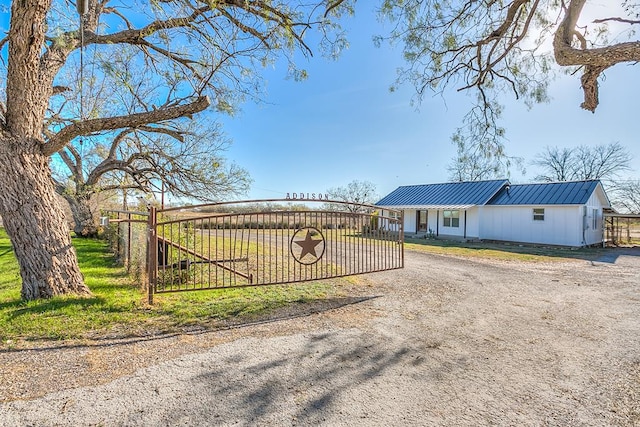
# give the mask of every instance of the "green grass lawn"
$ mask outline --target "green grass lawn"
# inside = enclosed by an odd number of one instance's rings
[[[304,284],[166,294],[156,297],[154,305],[148,306],[146,293],[128,277],[124,268],[116,265],[105,241],[89,239],[73,239],[85,281],[93,293],[92,297],[67,296],[28,302],[21,301],[19,268],[11,247],[10,241],[4,230],[0,228],[0,345],[11,345],[17,340],[87,338],[106,336],[115,336],[119,337],[171,332],[195,325],[215,328],[216,322],[232,318],[241,318],[247,321],[256,320],[275,309],[296,303],[313,301],[338,295],[339,289],[336,281]]]
[[[125,269],[116,265],[106,241],[89,239],[74,239],[81,269],[87,284],[93,293],[92,297],[67,296],[38,301],[22,302],[20,296],[20,275],[9,239],[4,230],[0,227],[0,346],[10,346],[19,340],[90,338],[108,336],[119,337],[167,333],[194,327],[213,328],[230,319],[236,322],[261,320],[277,309],[295,304],[312,302],[343,295],[343,284],[358,284],[358,276],[319,282],[235,289],[189,292],[156,295],[154,304],[148,306],[146,292],[127,275]],[[587,249],[541,248],[483,243],[467,243],[407,238],[406,249],[439,254],[532,262],[571,258],[593,259],[604,251],[603,249]]]
[[[603,248],[573,248],[546,246],[524,245],[501,243],[479,242],[463,242],[450,240],[413,238],[408,237],[404,240],[406,249],[421,251],[436,254],[470,257],[476,257],[503,260],[535,262],[561,261],[568,259],[583,259],[592,260],[603,254],[607,250]]]

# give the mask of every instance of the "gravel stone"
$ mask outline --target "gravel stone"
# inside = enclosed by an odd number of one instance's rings
[[[326,301],[323,305],[294,307],[262,322],[219,330],[130,339],[101,339],[73,342],[18,343],[12,348],[0,348],[0,426],[242,426],[265,425],[292,426],[328,425],[332,426],[445,425],[640,426],[640,249],[611,250],[601,260],[575,260],[539,263],[458,258],[407,251],[405,269],[360,276],[359,283],[345,289],[345,297]]]

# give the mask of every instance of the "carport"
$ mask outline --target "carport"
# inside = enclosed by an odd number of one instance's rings
[[[621,245],[640,244],[640,214],[621,214],[613,212],[604,212],[604,221],[605,243],[610,243],[614,245]]]

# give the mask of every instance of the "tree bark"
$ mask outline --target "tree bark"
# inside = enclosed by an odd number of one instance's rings
[[[71,243],[70,235],[63,211],[56,197],[50,170],[48,157],[42,154],[37,141],[23,138],[10,138],[5,135],[0,140],[0,186],[2,190],[0,197],[0,214],[3,218],[5,229],[10,237],[19,263],[22,280],[22,299],[29,300],[51,297],[57,295],[73,293],[83,295],[90,295],[78,266],[76,253]]]
[[[572,45],[574,38],[578,36],[577,29],[577,22],[581,15],[586,0],[571,0],[566,8],[565,15],[556,32],[553,40],[554,56],[558,64],[562,66],[584,66],[584,71],[581,80],[584,96],[584,101],[580,106],[585,109],[594,113],[599,103],[598,90],[598,79],[604,70],[619,63],[625,62],[634,63],[640,60],[640,42],[636,41],[619,43],[599,48],[588,49],[584,42],[579,50]]]
[[[8,38],[8,60],[6,80],[6,110],[0,133],[0,212],[7,232],[11,239],[22,277],[22,299],[31,300],[65,294],[89,295],[90,291],[84,283],[63,211],[57,199],[49,165],[49,156],[43,152],[43,125],[48,102],[53,91],[52,84],[54,76],[62,62],[44,67],[40,60],[44,45],[47,27],[46,16],[51,6],[51,0],[11,1],[11,14]]]
[[[74,224],[74,231],[78,237],[96,237],[98,233],[98,229],[95,216],[92,207],[90,196],[86,195],[69,195],[65,194],[64,197],[69,204],[72,213]]]

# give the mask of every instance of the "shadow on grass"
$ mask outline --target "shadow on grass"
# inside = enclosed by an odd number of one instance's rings
[[[590,247],[580,248],[575,248],[555,246],[547,246],[527,244],[488,242],[467,242],[451,240],[430,239],[426,239],[406,237],[404,242],[427,247],[440,248],[457,248],[472,251],[483,251],[490,250],[510,254],[521,255],[542,256],[554,258],[561,258],[580,259],[588,261],[594,261],[606,254],[615,252],[615,248]]]
[[[56,298],[27,302],[20,300],[13,300],[0,303],[0,311],[7,311],[9,319],[15,319],[21,316],[28,315],[37,315],[45,313],[55,313],[70,308],[78,310],[86,310],[95,306],[103,306],[103,311],[118,312],[124,311],[124,309],[117,309],[117,307],[112,307],[106,304],[104,298],[94,296],[85,298],[68,298],[70,297]]]
[[[640,246],[635,246],[631,247],[610,247],[596,258],[595,261],[599,262],[615,264],[621,256],[627,256],[640,257]]]
[[[125,269],[119,266],[106,241],[93,238],[79,238],[75,237],[73,241],[81,271],[85,277],[85,281],[90,288],[92,292],[106,290],[112,291],[117,288],[128,289],[132,288],[132,284],[128,279],[129,277]],[[100,280],[91,280],[95,278]]]
[[[88,344],[86,339],[80,344],[72,342],[58,342],[54,345],[47,345],[30,347],[10,348],[0,348],[0,353],[27,351],[35,351],[44,352],[72,348],[110,347],[116,345],[125,345],[133,343],[165,339],[185,334],[194,335],[217,331],[235,329],[307,317],[379,298],[381,295],[371,296],[339,297],[313,300],[302,303],[298,302],[257,315],[252,315],[219,321],[211,321],[180,327],[176,327],[172,330],[162,331],[147,331],[148,335],[123,334],[119,336],[99,337],[93,337]],[[34,341],[46,342],[51,340],[43,339]]]
[[[113,254],[110,252],[108,243],[104,240],[92,238],[78,238],[76,237],[72,239],[76,252],[79,263],[93,267],[104,268],[114,267],[116,263]]]
[[[119,289],[131,289],[132,287],[125,270],[117,267],[113,256],[108,249],[108,245],[104,240],[93,239],[73,238],[74,245],[82,274],[85,276],[85,281],[93,293],[107,293]],[[18,298],[0,302],[0,311],[6,310],[10,319],[14,319],[24,315],[37,315],[49,312],[54,313],[71,309],[80,311],[98,307],[101,311],[112,312],[123,312],[126,308],[119,308],[109,303],[108,298],[97,295],[87,297],[75,296],[62,296],[27,302]],[[10,247],[0,255],[7,255],[13,251]]]
[[[13,248],[9,245],[0,245],[0,250],[1,250],[8,247],[8,249],[7,249],[2,252],[0,252],[0,257],[13,253]]]

